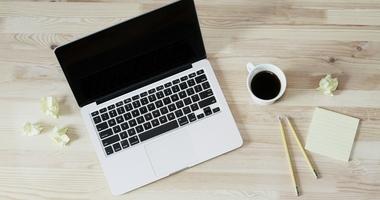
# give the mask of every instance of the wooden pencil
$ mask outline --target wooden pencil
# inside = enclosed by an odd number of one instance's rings
[[[289,152],[287,143],[284,131],[281,120],[280,116],[278,116],[278,118],[280,126],[280,130],[282,137],[282,138],[284,149],[285,150],[288,163],[289,170],[291,175],[291,177],[296,194],[298,197],[300,194],[298,184],[295,178],[293,167],[290,157],[290,153]]]
[[[290,121],[286,115],[285,118],[291,130],[292,134],[295,138],[299,148],[301,151],[304,157],[307,162],[310,169],[314,175],[318,180],[319,176],[319,175],[317,171],[313,165],[312,164],[302,144],[298,137],[298,136]]]

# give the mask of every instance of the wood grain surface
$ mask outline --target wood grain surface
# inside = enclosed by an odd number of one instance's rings
[[[380,199],[380,0],[195,0],[207,53],[244,139],[244,147],[124,195],[116,197],[111,195],[89,138],[85,130],[75,101],[52,50],[58,45],[164,5],[171,1],[163,0],[105,1],[0,1],[0,199],[174,199],[216,199],[220,200],[249,199],[295,199],[275,115],[282,114],[289,115],[301,139],[305,143],[313,109],[318,106],[359,118],[360,124],[350,161],[346,163],[314,154],[310,154],[323,178],[315,180],[294,141],[289,141],[302,193],[297,199],[334,199],[357,200]],[[250,61],[257,63],[274,63],[285,71],[288,81],[286,94],[278,103],[265,107],[254,105],[251,101],[245,85],[246,75],[245,64]],[[57,121],[44,116],[39,109],[39,98],[49,95],[57,96],[62,106],[62,116]],[[335,97],[324,96],[315,90],[319,81],[328,72],[339,78],[340,83]],[[53,125],[69,126],[72,142],[65,148],[57,147],[49,137]],[[45,127],[44,134],[32,137],[21,135],[21,128],[26,121],[41,122]]]

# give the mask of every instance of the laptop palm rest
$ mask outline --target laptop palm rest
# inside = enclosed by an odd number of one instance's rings
[[[194,162],[195,156],[191,139],[191,137],[188,132],[182,131],[176,133],[167,135],[162,137],[158,140],[146,145],[145,148],[152,165],[153,169],[157,176],[161,177],[166,176],[181,170],[190,166],[190,164]]]

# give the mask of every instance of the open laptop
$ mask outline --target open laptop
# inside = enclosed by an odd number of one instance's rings
[[[63,45],[55,49],[55,53],[72,90],[89,133],[112,193],[116,195],[127,192],[237,148],[242,145],[241,137],[209,61],[207,60],[193,0],[182,0]]]

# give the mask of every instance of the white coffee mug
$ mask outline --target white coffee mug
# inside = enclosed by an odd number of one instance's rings
[[[263,64],[253,65],[252,63],[248,63],[247,66],[248,73],[247,83],[247,87],[250,94],[254,102],[260,105],[268,105],[273,103],[277,100],[282,97],[285,91],[287,83],[285,75],[283,71],[278,67],[272,64]],[[254,95],[254,94],[251,90],[251,84],[252,80],[258,73],[264,71],[268,71],[276,75],[280,82],[281,86],[280,90],[277,96],[271,99],[262,99]]]

